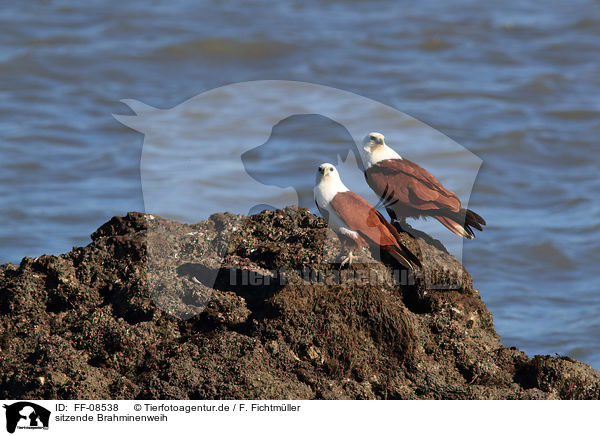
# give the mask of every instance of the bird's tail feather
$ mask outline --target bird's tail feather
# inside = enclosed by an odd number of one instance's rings
[[[461,212],[464,212],[465,216],[465,222],[466,224],[475,228],[480,231],[483,231],[482,226],[486,226],[486,221],[479,215],[471,210],[467,209],[462,209]]]
[[[442,216],[435,216],[435,218],[452,232],[467,239],[471,239],[475,236],[472,228],[482,231],[483,230],[482,226],[486,225],[486,221],[476,213],[468,209],[463,208],[459,212]]]
[[[420,260],[412,253],[406,249],[403,250],[393,245],[385,245],[380,248],[390,255],[397,262],[405,268],[412,271],[416,268],[420,268],[421,264]]]

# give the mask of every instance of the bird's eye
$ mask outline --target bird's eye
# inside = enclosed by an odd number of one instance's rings
[[[376,140],[375,136],[370,136],[370,138],[368,138],[372,141],[375,141]]]

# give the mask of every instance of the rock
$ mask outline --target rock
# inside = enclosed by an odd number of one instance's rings
[[[414,238],[402,234],[405,244],[417,253],[426,266],[424,277],[400,285],[385,280],[388,270],[364,251],[349,269],[327,263],[339,253],[340,245],[321,219],[302,209],[292,207],[245,217],[222,212],[192,226],[138,213],[113,218],[93,233],[91,244],[60,256],[25,257],[19,266],[0,265],[0,395],[5,398],[82,399],[456,399],[599,399],[600,374],[584,364],[565,357],[536,356],[531,359],[516,349],[504,347],[494,329],[493,320],[463,266],[437,242],[423,233]]]

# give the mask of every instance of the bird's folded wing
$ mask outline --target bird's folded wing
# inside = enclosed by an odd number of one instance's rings
[[[374,244],[381,245],[397,245],[397,240],[387,226],[391,226],[379,212],[363,198],[351,191],[338,193],[329,203],[336,213],[349,229],[359,232],[367,241],[370,245]]]
[[[432,175],[426,170],[413,162],[406,159],[390,159],[378,163],[367,170],[365,176],[370,187],[380,196],[385,192],[387,197],[386,201],[389,205],[394,202],[399,202],[420,210],[441,209],[456,211],[460,210],[461,204],[457,196],[452,192],[448,190]]]

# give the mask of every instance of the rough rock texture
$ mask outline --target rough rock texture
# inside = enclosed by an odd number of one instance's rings
[[[348,269],[326,262],[340,252],[339,243],[321,220],[304,209],[290,208],[244,217],[224,213],[192,226],[137,213],[111,219],[93,234],[91,244],[62,255],[23,259],[19,267],[9,264],[0,267],[0,398],[88,399],[468,399],[599,399],[600,373],[567,357],[536,356],[533,360],[514,348],[505,348],[494,330],[492,318],[461,265],[425,234],[417,240],[405,235],[405,241],[426,263],[426,276],[401,286],[383,279],[387,270],[366,253]],[[455,289],[430,290],[435,284],[454,283]]]

